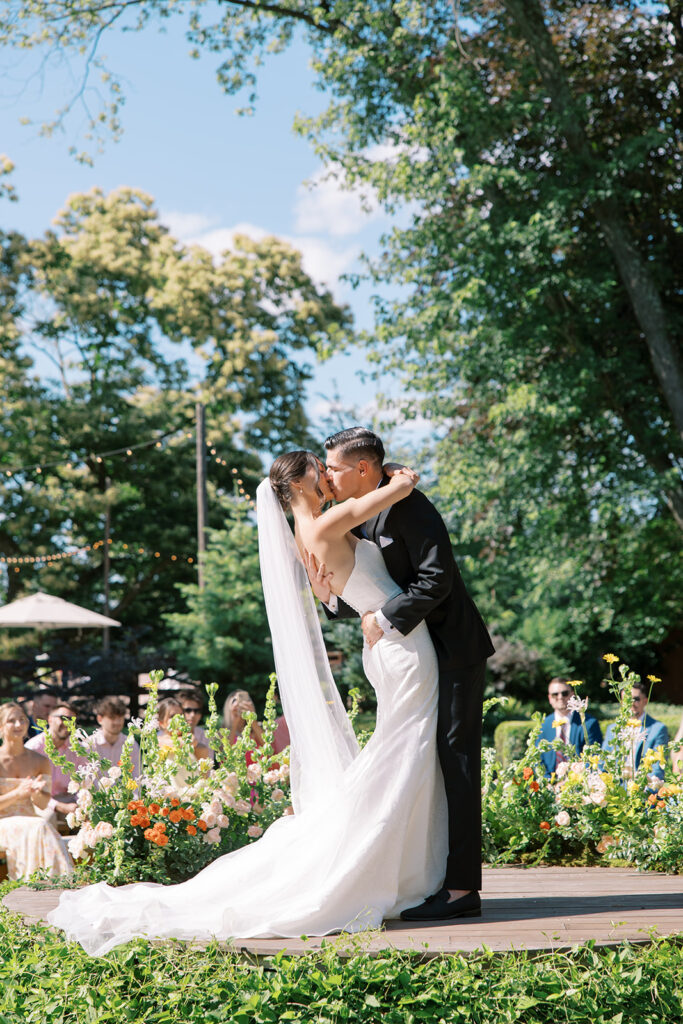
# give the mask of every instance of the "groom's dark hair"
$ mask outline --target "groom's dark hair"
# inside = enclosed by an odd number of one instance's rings
[[[363,458],[375,463],[381,468],[385,458],[385,451],[382,441],[375,433],[364,427],[356,426],[337,432],[326,439],[324,445],[327,451],[339,449],[343,457],[353,456],[359,458]]]

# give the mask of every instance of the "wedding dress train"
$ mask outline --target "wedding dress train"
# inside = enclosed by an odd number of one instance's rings
[[[65,893],[47,920],[96,956],[136,936],[196,940],[317,935],[375,927],[440,887],[446,855],[446,806],[435,741],[437,705],[437,661],[427,627],[422,623],[406,637],[385,637],[362,654],[365,671],[377,694],[377,724],[371,740],[345,767],[334,789],[306,804],[300,813],[277,820],[256,843],[221,857],[189,881],[171,886],[142,883],[115,888],[103,883]],[[357,543],[354,568],[341,596],[360,613],[380,608],[398,589],[386,570],[380,550],[370,540]]]

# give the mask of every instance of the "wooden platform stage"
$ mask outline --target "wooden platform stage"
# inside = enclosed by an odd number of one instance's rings
[[[385,928],[353,936],[331,936],[324,940],[342,952],[363,951],[371,955],[390,948],[412,951],[428,957],[445,953],[469,953],[485,946],[494,951],[566,949],[592,938],[600,945],[613,944],[626,939],[636,942],[647,942],[652,935],[665,936],[683,932],[683,877],[615,868],[527,868],[516,866],[484,869],[483,917],[439,924],[409,925],[399,921],[387,921]],[[59,890],[35,891],[25,887],[14,890],[3,899],[6,907],[31,921],[43,920],[59,899]],[[268,956],[281,949],[297,955],[320,947],[321,938],[234,940],[233,947],[257,957]]]

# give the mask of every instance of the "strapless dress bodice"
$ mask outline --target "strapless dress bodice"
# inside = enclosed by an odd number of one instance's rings
[[[355,549],[355,564],[340,597],[361,615],[368,611],[377,611],[390,599],[400,593],[401,589],[389,574],[379,547],[369,540],[359,539]]]

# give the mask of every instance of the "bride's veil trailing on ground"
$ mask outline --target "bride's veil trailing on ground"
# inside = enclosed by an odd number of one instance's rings
[[[344,770],[358,753],[358,745],[331,672],[313,595],[289,524],[267,478],[258,486],[256,494],[260,561],[264,595],[273,646],[279,693],[291,738],[292,799],[295,812],[299,813],[318,798],[332,800]]]

